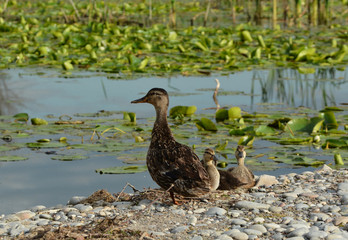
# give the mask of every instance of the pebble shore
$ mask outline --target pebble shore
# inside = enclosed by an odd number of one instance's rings
[[[245,240],[250,239],[272,239],[276,240],[287,239],[325,239],[329,240],[348,239],[348,169],[334,170],[325,165],[322,169],[314,172],[293,173],[276,177],[279,183],[268,187],[261,186],[245,192],[237,191],[219,191],[212,193],[206,198],[198,199],[186,202],[179,206],[157,200],[143,199],[137,202],[124,200],[109,203],[100,201],[93,204],[79,203],[86,197],[73,197],[67,204],[54,207],[38,206],[12,214],[0,216],[0,239],[34,238],[33,233],[38,229],[49,226],[52,233],[65,226],[74,227],[92,224],[98,220],[109,218],[123,217],[126,221],[121,228],[140,231],[146,234],[141,239],[189,239],[193,240],[212,239],[228,240],[233,239]],[[82,234],[79,239],[86,237]]]

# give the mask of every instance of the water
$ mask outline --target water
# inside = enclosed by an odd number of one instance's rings
[[[211,97],[216,85],[216,77],[221,84],[220,93],[230,93],[226,95],[219,95],[218,99],[220,106],[239,106],[245,111],[252,112],[257,111],[260,104],[267,103],[276,103],[283,107],[293,107],[304,106],[319,110],[326,105],[338,105],[347,101],[348,88],[347,71],[339,71],[327,69],[317,70],[315,74],[307,75],[301,75],[296,70],[284,69],[244,71],[224,76],[217,75],[211,76],[187,77],[180,76],[170,77],[144,77],[132,80],[113,79],[120,76],[87,72],[74,73],[69,77],[62,75],[59,71],[51,69],[36,69],[28,68],[1,70],[0,75],[0,115],[10,115],[21,112],[26,112],[32,117],[46,117],[49,113],[58,116],[65,114],[72,116],[76,113],[90,113],[102,110],[119,111],[131,111],[136,113],[138,118],[154,117],[154,111],[152,106],[147,104],[129,104],[132,100],[142,97],[150,88],[155,87],[165,88],[170,94],[170,107],[178,105],[196,105],[199,113],[210,112],[215,110],[206,110],[217,106]],[[147,173],[116,175],[100,175],[94,172],[98,168],[123,165],[113,156],[105,156],[101,153],[89,154],[89,158],[81,161],[64,162],[51,160],[49,155],[44,152],[22,149],[29,157],[28,161],[14,162],[0,162],[0,214],[6,214],[28,208],[40,204],[51,206],[61,203],[66,203],[72,196],[79,195],[87,196],[100,189],[106,189],[111,192],[119,192],[128,181],[140,190],[146,187],[158,187]],[[288,169],[284,168],[272,173],[277,175],[296,171],[301,173],[304,169]],[[255,171],[256,175],[268,172]],[[232,90],[238,94],[231,95]]]

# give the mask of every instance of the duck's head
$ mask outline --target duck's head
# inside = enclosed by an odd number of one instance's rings
[[[167,91],[161,88],[152,88],[145,96],[139,99],[135,100],[134,100],[130,103],[148,103],[152,104],[155,108],[158,107],[164,107],[162,106],[168,107],[169,103],[169,99]]]
[[[214,165],[216,165],[218,160],[213,149],[209,148],[207,148],[207,150],[206,148],[203,156],[203,159],[205,163],[205,164],[212,163]]]
[[[241,145],[238,145],[236,150],[235,155],[236,159],[239,160],[239,159],[244,160],[244,159],[246,156],[245,147]]]

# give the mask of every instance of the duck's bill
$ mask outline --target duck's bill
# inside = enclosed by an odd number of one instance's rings
[[[213,159],[213,161],[215,165],[217,164],[218,160],[218,159],[214,154]]]
[[[147,102],[147,100],[146,96],[145,96],[141,98],[136,100],[131,101],[131,103],[143,103]]]

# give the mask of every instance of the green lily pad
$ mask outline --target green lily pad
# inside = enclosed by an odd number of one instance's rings
[[[228,116],[230,120],[237,119],[235,118],[240,118],[242,117],[241,112],[241,111],[240,107],[231,107],[228,111]]]
[[[190,115],[194,114],[197,109],[197,107],[195,106],[176,106],[172,108],[171,107],[169,114],[170,117],[174,119],[174,118],[186,116],[190,116]]]
[[[253,145],[253,143],[255,139],[255,137],[253,136],[244,136],[240,138],[238,142],[238,145],[249,146]]]
[[[31,121],[32,125],[46,125],[49,123],[45,120],[40,118],[32,118]]]
[[[59,155],[51,157],[52,160],[67,161],[81,160],[89,158],[87,156],[79,155]]]
[[[18,161],[23,161],[28,159],[27,157],[19,156],[11,155],[7,155],[9,156],[0,156],[0,162]]]
[[[124,112],[123,115],[123,119],[131,122],[134,123],[136,122],[136,114],[132,112]]]
[[[259,136],[272,135],[276,134],[278,132],[273,128],[268,126],[263,125],[259,126],[256,130],[255,128],[255,134]]]
[[[20,113],[16,114],[12,117],[14,118],[18,121],[25,121],[25,122],[29,120],[29,115],[26,113]]]
[[[98,173],[103,174],[129,174],[143,172],[147,171],[147,166],[145,165],[138,165],[140,166],[134,165],[130,165],[132,166],[122,166],[118,167],[102,168],[94,170]]]
[[[36,143],[32,142],[34,143],[26,143],[26,146],[29,148],[57,148],[66,147],[67,145],[66,143],[60,142],[34,142]]]
[[[201,118],[201,120],[196,122],[196,125],[199,130],[216,131],[217,131],[217,127],[216,126],[210,119],[206,118]]]
[[[216,121],[218,122],[226,120],[229,118],[228,111],[229,110],[224,109],[220,109],[216,112],[215,117]]]

